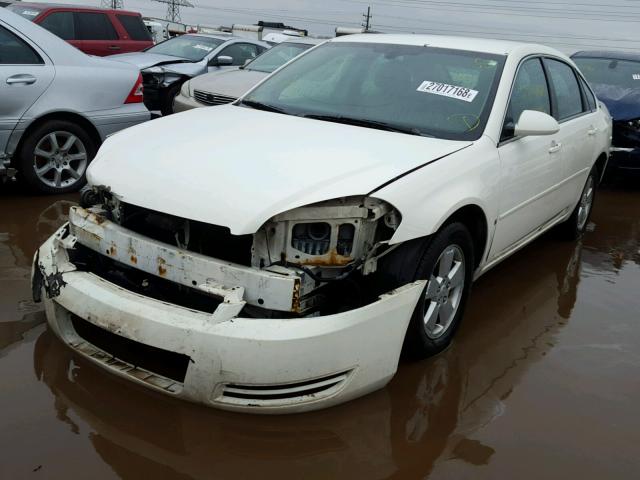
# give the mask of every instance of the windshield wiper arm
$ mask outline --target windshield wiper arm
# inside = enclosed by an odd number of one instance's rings
[[[266,111],[271,112],[287,114],[284,110],[277,107],[252,100],[241,100],[240,104],[254,109]]]
[[[400,126],[378,121],[365,119],[355,118],[337,115],[308,114],[303,117],[308,118],[338,123],[342,123],[350,125],[359,126],[383,130],[420,136],[430,136],[417,129],[418,128]]]

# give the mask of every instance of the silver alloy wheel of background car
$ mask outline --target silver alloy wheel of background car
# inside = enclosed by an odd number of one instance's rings
[[[426,335],[433,340],[443,336],[452,324],[462,300],[465,283],[466,267],[464,253],[458,245],[449,245],[442,253],[436,262],[425,291],[425,307],[424,322]]]
[[[579,231],[584,231],[593,203],[595,190],[595,184],[593,176],[589,175],[587,182],[583,190],[578,209],[577,220],[577,227]]]
[[[39,140],[34,151],[34,170],[39,180],[45,185],[55,188],[66,188],[78,182],[82,177],[88,165],[88,157],[85,145],[76,135],[66,131],[55,131],[49,133]]]

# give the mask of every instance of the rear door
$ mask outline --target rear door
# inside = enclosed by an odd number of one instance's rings
[[[514,133],[515,126],[523,110],[539,111],[548,114],[552,113],[552,107],[549,87],[541,59],[536,56],[522,61],[513,85],[498,151],[501,159],[501,192],[498,221],[489,259],[498,257],[520,243],[559,215],[562,208],[558,192],[558,186],[562,181],[563,165],[559,134],[543,136],[516,137]]]
[[[76,38],[81,42],[80,49],[88,54],[100,56],[106,56],[122,52],[122,47],[118,33],[107,13],[101,12],[75,11],[74,14]]]
[[[545,58],[544,63],[551,87],[555,118],[559,122],[561,127],[558,141],[561,146],[562,167],[562,183],[559,188],[560,199],[563,205],[567,209],[573,208],[584,185],[592,164],[595,160],[595,134],[597,133],[595,116],[591,109],[579,83],[579,78],[572,66],[559,59]]]
[[[54,77],[54,68],[49,59],[26,39],[1,21],[0,23],[0,152],[4,152],[10,135],[24,114],[35,101],[44,93]]]
[[[122,53],[140,51],[153,46],[153,41],[149,32],[144,24],[140,15],[125,13],[110,14],[112,19],[118,28],[121,38]]]

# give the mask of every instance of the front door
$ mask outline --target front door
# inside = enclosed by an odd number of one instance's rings
[[[563,148],[559,134],[545,136],[515,137],[514,128],[522,112],[526,110],[533,110],[551,114],[551,99],[548,85],[540,58],[531,58],[524,61],[518,71],[511,95],[500,144],[498,149],[501,162],[501,196],[496,231],[488,260],[496,258],[527,237],[559,214],[562,209],[558,187],[562,180],[563,160]]]

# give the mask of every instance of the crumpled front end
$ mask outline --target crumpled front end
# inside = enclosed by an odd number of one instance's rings
[[[268,224],[275,237],[252,246],[248,265],[239,258],[220,259],[191,247],[199,226],[183,227],[173,243],[153,235],[153,225],[142,234],[123,226],[102,209],[72,207],[69,222],[41,246],[34,259],[33,286],[35,300],[43,299],[49,324],[54,333],[78,353],[116,375],[168,395],[224,409],[268,413],[283,413],[313,410],[340,403],[383,387],[396,371],[406,329],[424,287],[424,282],[409,284],[354,306],[324,306],[314,294],[324,282],[322,266],[312,265],[310,248],[323,248],[301,241],[290,243],[302,257],[260,268],[250,264],[280,241],[278,224]],[[345,259],[350,254],[339,234],[340,227],[334,225],[336,236],[327,246],[326,256],[339,247]],[[171,231],[166,218],[151,218],[161,232]],[[284,225],[296,218],[295,214],[283,217]],[[214,229],[202,238],[214,240]],[[356,242],[350,249],[357,253],[360,244]],[[319,238],[320,229],[310,236]],[[230,245],[225,251],[234,253]]]

